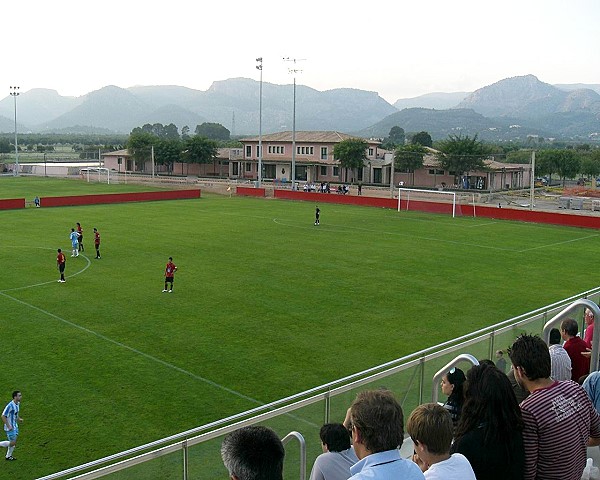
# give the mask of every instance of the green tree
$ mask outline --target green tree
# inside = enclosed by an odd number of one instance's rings
[[[557,173],[562,180],[564,186],[567,178],[573,178],[580,172],[581,166],[580,154],[574,150],[558,149],[550,149],[539,152],[539,162],[536,155],[536,172],[542,175],[547,174]]]
[[[341,167],[346,169],[345,181],[348,181],[348,170],[352,168],[352,170],[364,167],[364,161],[367,160],[366,151],[368,146],[365,140],[358,138],[351,138],[341,141],[335,145],[333,150],[334,158],[340,162]]]
[[[416,144],[418,144],[427,147],[432,147],[433,143],[431,136],[428,132],[424,131],[422,131],[413,135],[411,139],[411,143]]]
[[[132,132],[127,140],[126,147],[138,166],[142,166],[147,161],[151,160],[152,145],[157,145],[159,140],[157,136],[149,132],[139,128],[135,128]]]
[[[477,134],[474,137],[464,136],[460,135],[450,135],[448,139],[440,142],[438,158],[440,164],[445,170],[454,171],[458,177],[473,170],[480,170],[485,168],[483,161],[489,153],[488,149],[482,142],[477,140]]]
[[[11,150],[11,145],[9,140],[5,138],[0,138],[0,153],[9,153]]]
[[[189,138],[184,144],[184,153],[183,157],[186,162],[193,163],[206,164],[212,162],[217,155],[218,151],[218,147],[215,141],[197,135]]]
[[[182,127],[181,134],[181,139],[185,141],[189,138],[190,134],[189,136],[190,129],[189,126],[186,125]]]
[[[414,185],[414,171],[423,167],[423,159],[427,149],[419,144],[410,144],[408,145],[402,145],[395,150],[394,157],[394,164],[395,170],[410,173],[412,173],[412,185]]]
[[[172,172],[174,163],[181,160],[182,157],[183,143],[179,138],[166,138],[162,139],[158,139],[154,149],[156,164],[167,166],[169,171]]]
[[[227,141],[230,140],[230,131],[221,124],[215,123],[206,122],[199,125],[197,125],[195,131],[196,135],[207,138],[207,139]]]

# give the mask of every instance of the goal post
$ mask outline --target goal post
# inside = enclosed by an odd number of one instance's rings
[[[452,217],[462,216],[462,211],[457,193],[452,191],[435,190],[431,190],[402,187],[398,189],[398,211],[406,210],[423,211],[433,213],[451,213]]]
[[[110,170],[108,168],[98,167],[89,167],[81,170],[82,175],[86,174],[85,175],[88,183],[92,182],[105,183],[110,184],[111,182]]]

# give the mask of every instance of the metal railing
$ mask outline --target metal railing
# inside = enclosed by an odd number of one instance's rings
[[[306,460],[308,453],[313,458],[321,453],[318,432],[322,424],[332,421],[342,422],[349,405],[358,391],[365,388],[377,388],[384,386],[395,392],[401,401],[404,411],[409,412],[429,397],[428,388],[434,400],[437,396],[437,374],[464,360],[476,365],[477,358],[493,358],[493,353],[498,346],[509,346],[521,332],[544,334],[546,325],[555,323],[564,312],[571,314],[586,307],[595,312],[595,323],[600,322],[600,313],[596,305],[600,296],[600,287],[593,289],[460,337],[320,386],[244,412],[122,452],[43,477],[39,480],[52,480],[68,478],[89,479],[104,477],[114,479],[159,478],[163,479],[222,478],[225,472],[219,455],[222,438],[228,433],[244,426],[261,423],[272,428],[282,436],[286,431],[298,439],[302,437],[300,452],[286,452],[286,478],[305,478],[307,465]],[[594,331],[594,346],[598,344],[598,326]],[[459,355],[469,351],[470,355]]]

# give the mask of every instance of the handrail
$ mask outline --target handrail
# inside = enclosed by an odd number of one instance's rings
[[[464,361],[470,362],[473,365],[479,365],[479,361],[471,354],[461,354],[449,362],[443,367],[433,376],[432,383],[432,402],[437,404],[438,398],[439,384],[444,375],[446,375],[451,368],[455,366]]]
[[[600,286],[564,299],[479,330],[455,338],[439,344],[367,369],[307,390],[243,412],[176,434],[77,466],[42,477],[37,480],[54,480],[78,473],[97,468],[108,463],[132,457],[148,450],[194,437],[202,433],[215,428],[219,429],[234,422],[249,418],[268,411],[272,411],[296,401],[316,395],[325,395],[337,388],[342,388],[350,383],[359,381],[401,364],[414,361],[419,362],[424,357],[448,347],[506,327],[510,325],[549,311],[573,300],[600,294]],[[595,322],[600,316],[600,312],[595,317]]]
[[[282,440],[282,443],[285,445],[291,440],[295,438],[299,442],[300,450],[300,473],[299,480],[306,480],[306,466],[307,460],[306,447],[306,443],[303,435],[296,431],[292,431],[285,436]]]
[[[590,371],[594,371],[598,370],[598,352],[600,340],[600,336],[597,332],[600,321],[600,309],[596,303],[586,299],[578,299],[546,322],[543,328],[542,337],[546,344],[549,344],[550,330],[558,325],[574,311],[581,307],[585,307],[591,310],[594,315],[594,329],[592,343],[592,349],[590,365]]]

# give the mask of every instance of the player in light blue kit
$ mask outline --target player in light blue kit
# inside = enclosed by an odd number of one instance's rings
[[[71,232],[69,236],[70,239],[72,244],[72,253],[71,257],[75,257],[79,256],[79,236],[77,232],[76,232],[74,228],[71,228]]]
[[[12,461],[16,460],[12,455],[16,445],[19,432],[18,423],[22,421],[19,415],[20,403],[22,396],[21,391],[14,391],[12,395],[12,401],[7,404],[2,413],[1,417],[4,424],[4,430],[6,433],[8,440],[0,442],[0,447],[6,447],[7,451],[5,459],[8,461]]]

